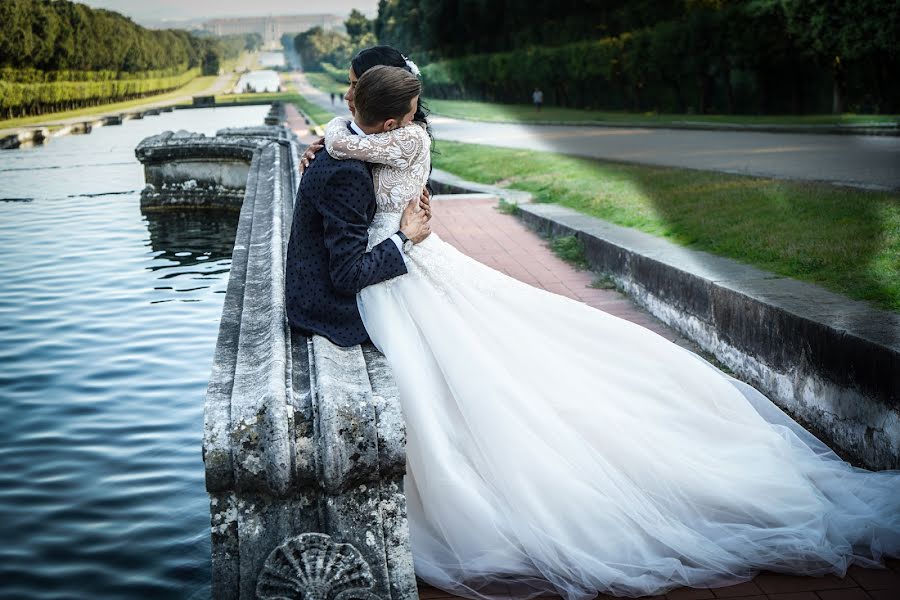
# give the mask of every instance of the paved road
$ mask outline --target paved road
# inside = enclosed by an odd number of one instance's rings
[[[442,139],[517,148],[528,148],[617,161],[698,169],[779,178],[823,181],[876,189],[900,190],[900,137],[680,130],[583,126],[552,126],[471,122],[434,115],[430,118],[436,137]],[[314,102],[339,114],[348,114],[343,104],[333,107],[328,96],[309,85],[301,74],[294,78],[300,92]]]
[[[478,123],[434,116],[432,120],[436,138],[518,148],[524,147],[610,160],[782,178],[824,181],[871,188],[900,190],[900,137],[890,137],[749,132],[693,131],[660,129],[517,125],[513,124]]]

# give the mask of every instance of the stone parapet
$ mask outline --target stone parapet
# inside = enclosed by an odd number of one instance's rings
[[[722,257],[680,247],[667,240],[592,218],[556,204],[521,204],[520,217],[537,230],[553,235],[574,235],[583,242],[587,259],[593,268],[609,276],[634,300],[710,353],[742,379],[752,384],[829,443],[871,469],[900,469],[900,316],[847,298],[811,284],[779,276]]]
[[[166,189],[169,162],[246,161],[246,177],[241,188],[240,213],[219,333],[205,402],[203,456],[210,499],[212,547],[212,597],[217,599],[300,598],[409,600],[418,597],[410,550],[403,479],[405,472],[405,426],[394,381],[383,356],[371,346],[339,347],[316,335],[310,339],[292,333],[286,319],[284,265],[297,185],[297,146],[290,131],[276,127],[222,130],[215,138],[171,133],[147,139],[138,148],[138,157],[157,168],[147,172]],[[168,205],[201,205],[177,201]],[[211,195],[212,205],[223,204]]]

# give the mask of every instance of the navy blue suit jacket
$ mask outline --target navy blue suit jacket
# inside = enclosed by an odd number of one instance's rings
[[[358,160],[335,160],[324,150],[319,152],[303,175],[296,198],[286,260],[286,308],[290,326],[303,335],[320,334],[340,346],[352,346],[366,341],[368,337],[357,308],[356,294],[365,287],[407,273],[401,252],[392,240],[387,239],[367,252],[368,228],[375,214],[376,204],[371,173],[366,163]]]

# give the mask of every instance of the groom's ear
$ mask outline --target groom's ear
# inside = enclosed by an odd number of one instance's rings
[[[399,120],[391,118],[384,122],[384,131],[390,131],[397,128],[399,125]]]

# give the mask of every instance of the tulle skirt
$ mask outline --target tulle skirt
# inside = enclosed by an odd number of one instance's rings
[[[596,597],[598,591],[623,596],[654,595],[681,586],[724,586],[751,579],[760,569],[812,575],[843,574],[851,563],[872,566],[900,551],[900,471],[871,472],[848,465],[752,387],[727,376],[695,354],[642,327],[576,301],[522,283],[469,258],[433,234],[408,255],[409,274],[364,289],[357,298],[365,326],[393,369],[407,426],[407,474],[405,478],[411,546],[417,576],[434,586],[469,598],[521,597],[555,593],[571,600]]]

